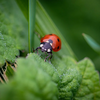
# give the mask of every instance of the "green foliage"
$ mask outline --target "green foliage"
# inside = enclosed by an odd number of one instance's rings
[[[3,0],[0,0],[0,31],[3,35],[5,35],[3,34],[8,35],[15,39],[16,43],[18,49],[22,50],[23,49],[27,50],[28,49],[24,47],[28,47],[27,44],[28,46],[27,37],[29,35],[24,33],[28,33],[28,25],[27,21],[24,17],[18,6],[15,1],[16,0],[11,0],[7,1]]]
[[[33,54],[29,54],[28,57],[29,57],[31,62],[34,62],[34,66],[37,66],[41,68],[47,73],[49,74],[54,82],[57,83],[59,82],[59,76],[56,69],[55,68],[52,64],[50,64],[47,62],[44,63],[43,59],[39,58],[36,54],[32,55]],[[38,60],[38,64],[37,62]]]
[[[29,10],[28,7],[28,1],[30,0],[16,0],[17,3],[24,15],[28,22],[29,18],[28,13],[29,15],[28,10]]]
[[[32,100],[30,99],[39,100],[81,100],[99,100],[100,98],[99,94],[100,94],[99,76],[97,72],[95,70],[94,66],[90,60],[89,59],[85,59],[77,63],[73,58],[64,56],[60,62],[60,59],[52,65],[47,62],[45,62],[36,54],[30,54],[26,57],[28,58],[20,58],[17,60],[17,64],[18,66],[15,75],[11,81],[6,85],[0,85],[0,99],[3,100],[9,100],[7,99],[14,100],[12,99],[19,100],[17,99],[22,100],[22,99],[27,100]]]
[[[46,63],[45,62],[41,60],[38,56],[39,55],[31,54],[25,59],[26,58],[21,58],[17,60],[17,64],[18,64],[17,70],[15,74],[15,76],[13,80],[7,84],[7,86],[8,87],[0,85],[2,86],[0,88],[0,96],[1,94],[0,99],[3,100],[9,100],[7,99],[14,100],[32,100],[30,99],[35,100],[57,100],[58,94],[57,84],[54,82],[53,81],[57,80],[56,77],[52,79],[51,77],[55,77],[54,76],[54,69],[48,66],[45,66],[42,70],[43,65],[42,63]],[[51,69],[52,69],[50,73],[49,74],[45,72],[48,72],[48,69],[46,67],[49,67],[50,70]],[[36,59],[40,59],[39,60],[37,63]],[[50,75],[51,75],[53,76],[50,77]],[[2,90],[3,88],[3,91],[1,91]],[[39,63],[40,61],[41,63]]]
[[[75,97],[76,100],[99,100],[100,98],[100,84],[99,77],[99,73],[96,71],[95,70],[93,63],[89,60],[87,59],[89,58],[85,58],[85,59],[81,61],[78,63],[78,67],[82,75],[82,80],[79,88]]]
[[[5,61],[10,61],[8,62],[14,63],[17,55],[19,55],[19,51],[16,46],[16,43],[14,39],[6,35],[2,35],[0,32],[0,67],[2,67],[4,65]]]
[[[34,44],[34,36],[35,22],[35,14],[36,10],[35,12],[36,8],[36,0],[16,0],[17,3],[21,9],[24,15],[28,22],[28,46],[29,52],[33,52],[32,51]]]
[[[74,98],[74,97],[76,93],[78,88],[79,88],[82,78],[82,76],[77,67],[76,61],[72,58],[70,57],[66,57],[66,56],[62,58],[62,61],[64,62],[59,61],[59,63],[55,66],[57,66],[57,70],[59,74],[60,78],[60,82],[61,80],[59,87],[59,96],[60,100],[64,99],[62,100],[68,100]]]
[[[60,37],[62,41],[62,48],[59,52],[55,53],[52,60],[50,61],[53,63],[43,62],[44,56],[45,55],[41,55],[42,58],[39,57],[39,55],[30,53],[26,58],[18,58],[17,61],[17,67],[13,68],[15,67],[11,65],[10,64],[6,65],[6,70],[2,72],[2,70],[5,66],[3,66],[6,60],[10,62],[15,62],[15,56],[19,54],[18,49],[26,49],[26,51],[28,47],[27,45],[28,41],[27,36],[28,38],[27,32],[28,34],[28,22],[29,21],[33,21],[32,19],[30,20],[34,14],[35,17],[35,11],[33,14],[31,9],[29,10],[28,7],[27,0],[23,3],[23,1],[17,0],[16,0],[20,7],[23,13],[24,14],[22,14],[15,1],[10,0],[8,1],[0,0],[0,68],[0,75],[5,77],[4,82],[6,77],[7,79],[7,84],[0,84],[0,100],[53,100],[99,100],[100,98],[100,92],[99,75],[94,66],[91,60],[87,58],[82,60],[83,61],[78,62],[75,60],[76,58],[73,52],[70,48],[69,46],[62,35],[54,24],[53,22],[43,8],[39,1],[36,1],[36,13],[35,31],[37,32],[40,37],[46,34],[50,33],[54,33],[60,36]],[[33,33],[34,27],[33,22],[29,22],[29,28],[32,28],[29,32]],[[37,45],[37,44],[39,40],[33,41],[30,39],[30,43],[31,42]],[[29,20],[27,15],[28,11],[28,9],[31,13],[29,14]],[[35,6],[31,5],[33,6],[29,6],[29,8],[35,8]],[[0,77],[0,81],[2,82],[1,77]],[[36,37],[31,37],[31,38],[35,38]],[[30,14],[32,14],[32,16],[30,16]],[[14,74],[14,70],[16,70],[15,72]],[[90,37],[89,40],[91,40]]]

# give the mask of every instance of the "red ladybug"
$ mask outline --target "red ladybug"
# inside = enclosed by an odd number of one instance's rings
[[[59,51],[61,49],[61,41],[60,38],[56,35],[55,34],[48,34],[48,35],[46,35],[43,38],[41,38],[40,42],[42,42],[40,43],[40,46],[35,49],[35,51],[37,51],[38,52],[38,49],[40,49],[42,52],[47,52],[48,56],[45,58],[45,62],[48,57],[50,57],[50,59],[52,58],[52,50],[55,52]],[[51,56],[51,57],[50,56]]]

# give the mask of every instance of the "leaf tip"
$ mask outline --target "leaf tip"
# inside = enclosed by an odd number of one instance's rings
[[[85,35],[85,33],[82,33],[83,38]]]

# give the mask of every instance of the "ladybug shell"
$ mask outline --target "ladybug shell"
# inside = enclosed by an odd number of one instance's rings
[[[53,51],[56,52],[60,50],[61,48],[61,41],[59,37],[57,35],[53,34],[47,34],[49,35],[45,35],[43,38],[42,37],[40,41],[41,43],[44,42],[48,41],[50,39],[53,41],[52,48]]]

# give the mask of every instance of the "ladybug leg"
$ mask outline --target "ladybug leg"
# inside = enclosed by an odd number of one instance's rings
[[[45,61],[44,59],[45,63],[48,57],[49,59],[49,56],[51,60],[52,57],[52,53],[51,52],[47,54],[49,55],[45,58]],[[51,56],[51,57],[50,57],[50,56]]]
[[[50,61],[53,55],[51,52],[51,56],[49,60]]]
[[[35,50],[38,54],[38,49],[41,49],[41,47],[38,47],[34,50],[32,51],[35,52]]]

